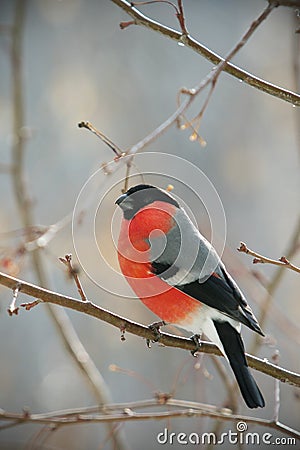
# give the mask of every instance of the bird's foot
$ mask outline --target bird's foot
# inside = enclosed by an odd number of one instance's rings
[[[149,325],[148,327],[155,335],[154,339],[148,339],[146,340],[148,349],[149,348],[151,348],[151,342],[159,342],[161,335],[160,328],[165,325],[166,325],[165,321],[157,321],[159,322],[155,322]]]
[[[201,335],[199,334],[195,334],[190,338],[195,345],[197,347],[193,350],[191,350],[191,352],[192,356],[196,357],[197,356],[197,352],[200,350],[201,346]]]

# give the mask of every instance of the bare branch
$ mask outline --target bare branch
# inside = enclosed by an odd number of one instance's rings
[[[271,420],[233,414],[228,409],[222,408],[218,408],[212,405],[205,405],[195,402],[188,402],[171,398],[166,394],[164,403],[160,402],[160,398],[146,400],[139,402],[129,402],[126,404],[110,404],[100,407],[80,408],[72,410],[60,411],[38,414],[32,414],[28,411],[21,413],[10,413],[0,409],[0,420],[5,421],[12,421],[11,427],[23,423],[37,423],[55,426],[62,426],[86,423],[102,423],[155,420],[187,417],[185,418],[208,417],[224,421],[237,422],[241,421],[249,424],[253,424],[275,429],[296,439],[300,439],[300,433],[297,431],[279,422],[275,422]],[[182,409],[174,409],[166,411],[138,412],[134,409],[152,407],[162,407],[166,405],[169,407],[178,407]],[[0,429],[6,428],[5,424]]]
[[[253,264],[262,263],[266,263],[274,265],[279,266],[285,267],[294,271],[300,273],[300,268],[291,263],[290,262],[285,256],[283,256],[278,260],[271,259],[260,254],[248,248],[245,243],[241,242],[240,246],[237,250],[244,253],[254,256],[253,263]]]
[[[210,89],[206,99],[201,109],[199,114],[189,122],[184,125],[184,128],[191,126],[193,130],[193,134],[190,136],[190,140],[196,140],[198,139],[201,145],[206,144],[202,137],[198,135],[198,129],[203,115],[214,91],[219,77],[222,71],[226,70],[226,66],[228,63],[238,52],[247,42],[258,27],[268,16],[274,8],[274,5],[269,4],[258,17],[258,18],[253,21],[247,31],[233,48],[226,56],[208,76],[206,85],[210,83]],[[198,94],[203,88],[202,83],[200,83],[200,86],[190,90],[183,89],[181,92],[194,96]],[[192,127],[192,122],[196,122],[196,128]]]
[[[181,0],[177,0],[178,6],[178,11],[177,16],[182,32],[184,35],[188,35],[188,31],[186,27],[185,15],[184,14],[183,1]]]
[[[84,313],[106,322],[122,330],[123,329],[130,333],[152,341],[156,339],[156,333],[147,327],[134,322],[100,307],[89,301],[83,302],[79,300],[56,293],[15,278],[0,272],[0,284],[12,289],[20,282],[22,286],[22,293],[39,299],[47,303],[52,303]],[[300,387],[300,374],[295,373],[283,368],[277,366],[269,362],[247,354],[247,358],[249,366],[257,370],[281,381]],[[166,333],[160,332],[161,335],[159,343],[163,345],[192,351],[197,348],[193,340],[175,336]],[[213,344],[202,341],[200,351],[209,354],[222,355],[219,349]]]
[[[133,156],[155,140],[181,117],[189,107],[196,97],[201,92],[211,83],[211,89],[200,113],[197,117],[201,117],[207,105],[214,88],[217,79],[221,72],[226,69],[229,63],[229,59],[233,57],[247,41],[262,21],[266,18],[273,8],[273,6],[268,6],[250,26],[246,33],[236,45],[229,53],[225,59],[219,59],[218,64],[195,88],[189,89],[182,89],[180,92],[187,95],[179,105],[175,112],[160,125],[144,138],[130,148],[114,161],[117,163],[124,163],[128,165],[132,164]],[[91,125],[89,122],[81,122],[80,126],[90,129]],[[121,167],[122,166],[119,164],[111,168],[109,174]],[[106,167],[104,164],[103,168],[104,172]],[[202,138],[198,136],[200,142]],[[126,184],[127,177],[124,184]]]
[[[20,306],[24,308],[25,308],[26,311],[28,311],[35,307],[36,306],[40,303],[43,302],[39,299],[36,300],[31,302],[22,303]]]
[[[262,304],[258,320],[262,328],[263,328],[269,313],[270,306],[272,306],[272,302],[273,296],[281,281],[286,271],[285,268],[285,264],[278,266],[275,271],[273,276],[270,281],[266,287],[267,291],[267,294]],[[297,251],[298,247],[298,243],[300,235],[300,216],[297,221],[296,226],[294,230],[290,239],[286,253],[288,259],[292,258]],[[292,321],[284,324],[285,332],[289,331],[293,336],[292,341],[294,341],[295,337],[298,333],[298,330],[293,329],[294,325]],[[261,343],[261,339],[255,336],[253,342],[252,346],[250,348],[251,353],[256,354],[258,348]],[[284,320],[284,316],[282,315],[282,311],[278,311],[273,306],[273,315],[277,315],[277,321],[281,321]]]
[[[83,121],[78,124],[79,129],[80,128],[85,128],[90,131],[103,141],[106,145],[108,145],[115,154],[117,157],[121,157],[124,152],[114,143],[106,136],[101,132],[94,127],[90,122],[86,121]]]
[[[126,0],[113,0],[111,1],[121,8],[134,19],[135,24],[144,26],[176,41],[182,43],[210,61],[212,63],[216,65],[223,61],[223,58],[200,43],[189,35],[183,35],[182,33],[170,28],[155,21],[143,14],[137,9],[131,6],[131,3]],[[278,98],[293,104],[293,105],[300,106],[300,95],[270,83],[242,69],[231,63],[227,63],[224,71],[249,85]],[[281,2],[271,2],[274,7]]]

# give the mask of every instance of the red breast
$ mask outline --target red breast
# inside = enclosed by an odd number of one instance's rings
[[[129,221],[123,219],[120,234],[118,246],[118,256],[120,267],[129,284],[135,293],[148,308],[163,320],[170,323],[179,323],[193,317],[194,313],[202,306],[200,302],[188,296],[177,289],[170,286],[152,273],[150,259],[149,235],[153,236],[157,232],[167,234],[175,224],[173,217],[176,211],[176,207],[168,203],[157,201],[142,209]]]

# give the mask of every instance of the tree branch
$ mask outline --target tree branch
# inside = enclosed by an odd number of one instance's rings
[[[285,256],[282,256],[279,260],[275,260],[264,256],[248,248],[245,243],[241,242],[240,246],[238,249],[239,252],[241,252],[254,256],[253,263],[254,264],[262,263],[266,263],[278,266],[285,267],[294,271],[298,273],[300,273],[300,268],[291,263]]]
[[[155,21],[142,13],[136,8],[130,5],[132,4],[126,0],[110,0],[121,8],[134,19],[134,24],[144,26],[185,45],[186,47],[190,48],[211,62],[212,64],[216,65],[225,60],[223,58],[200,43],[189,35],[184,34]],[[246,71],[231,63],[227,63],[225,69],[223,70],[236,78],[257,89],[300,107],[300,95],[270,83]],[[270,6],[276,7],[280,2],[270,2]]]
[[[0,272],[0,284],[5,286],[13,290],[19,285],[19,295],[23,293],[47,303],[51,303],[75,310],[84,313],[108,323],[122,330],[149,340],[155,340],[156,334],[150,328],[127,319],[100,307],[89,301],[84,302],[31,284]],[[283,382],[300,387],[300,374],[295,373],[275,365],[269,362],[247,354],[248,365],[257,370]],[[191,340],[161,332],[160,343],[166,346],[180,348],[191,351],[196,349],[195,343]],[[215,345],[204,341],[201,346],[200,351],[210,354],[221,355],[221,353]],[[22,304],[23,308],[31,304]]]
[[[209,417],[215,419],[233,422],[245,422],[245,424],[253,424],[275,429],[296,439],[300,439],[300,433],[293,429],[278,421],[247,416],[231,414],[229,409],[224,408],[220,408],[210,405],[205,405],[195,402],[187,402],[171,398],[166,394],[163,403],[159,398],[146,400],[139,402],[129,402],[126,404],[111,404],[105,405],[101,408],[93,407],[62,411],[56,411],[38,414],[32,414],[27,411],[23,413],[10,413],[0,409],[0,420],[13,422],[7,426],[15,426],[22,423],[36,423],[56,426],[62,426],[87,423],[103,423],[154,420],[158,420],[174,418],[182,418]],[[137,412],[134,410],[140,408],[159,407],[166,406],[181,408],[165,411],[141,412]],[[5,424],[0,429],[7,428]]]
[[[122,163],[125,163],[129,169],[135,154],[139,152],[156,139],[180,118],[185,112],[200,92],[201,92],[211,83],[211,88],[207,98],[200,112],[194,120],[200,119],[202,116],[214,89],[218,78],[220,74],[227,66],[230,60],[245,44],[257,28],[267,17],[274,7],[274,5],[268,5],[263,11],[251,24],[249,28],[238,42],[228,54],[225,59],[220,59],[216,67],[209,72],[208,74],[198,85],[191,89],[181,89],[181,93],[186,95],[186,96],[173,114],[149,134],[137,143],[113,160],[117,164],[112,168],[110,168],[109,173],[111,173],[121,167]],[[80,128],[84,127],[91,131],[102,139],[101,134],[93,125],[88,122],[83,121],[78,124]],[[201,142],[201,139],[195,129],[192,135],[196,134]],[[104,163],[103,170],[105,173],[106,166]],[[191,122],[187,125],[187,126],[191,126]]]

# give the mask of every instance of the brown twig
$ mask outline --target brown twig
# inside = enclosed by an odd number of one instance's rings
[[[46,303],[51,303],[75,310],[84,313],[108,323],[120,329],[124,329],[128,332],[149,340],[155,340],[156,334],[147,327],[127,319],[100,307],[89,301],[83,302],[74,298],[65,296],[57,293],[18,279],[0,272],[0,284],[12,289],[20,282],[22,286],[22,293],[39,299]],[[247,354],[248,365],[257,370],[281,381],[300,387],[300,374],[295,373],[283,368],[277,366],[269,362]],[[171,347],[180,348],[191,351],[197,349],[193,340],[175,336],[161,332],[160,344]],[[221,355],[221,353],[215,345],[207,342],[202,342],[200,351],[210,354]]]
[[[130,20],[132,21],[126,21],[120,22],[120,24],[119,25],[121,30],[123,30],[127,28],[132,25],[135,25],[136,23],[136,21],[134,20]]]
[[[124,161],[123,157],[127,156],[127,154],[131,152],[129,150],[124,152],[114,143],[110,139],[97,129],[89,122],[82,121],[78,125],[79,128],[85,128],[91,131],[101,139],[105,143],[112,149],[116,156],[114,161],[117,162],[120,160]],[[128,185],[129,180],[130,170],[132,166],[132,158],[126,158],[126,173],[124,182],[124,186],[122,190],[123,193],[127,191]],[[107,165],[103,163],[102,167],[104,172],[108,175],[114,171],[111,169],[107,170]]]
[[[159,393],[155,393],[153,398],[128,402],[114,403],[110,403],[85,407],[67,409],[48,412],[39,414],[39,417],[43,419],[76,416],[79,414],[85,414],[89,415],[97,413],[112,412],[121,412],[127,409],[135,410],[152,408],[156,406],[163,406],[167,404],[172,407],[184,408],[205,411],[227,414],[231,414],[232,410],[204,403],[179,399],[174,398],[168,393],[161,392]],[[5,411],[0,409],[0,413],[5,415]],[[31,415],[29,411],[27,411],[27,417]]]
[[[245,243],[241,242],[240,246],[237,250],[244,253],[254,256],[253,263],[253,264],[262,263],[266,263],[274,265],[279,266],[285,267],[294,271],[300,273],[300,268],[291,263],[290,262],[285,256],[282,256],[279,260],[275,260],[264,256],[248,248]]]
[[[178,121],[180,116],[185,112],[196,97],[204,88],[210,84],[211,88],[200,112],[195,118],[190,121],[187,121],[183,128],[191,127],[193,132],[190,138],[192,140],[198,140],[202,146],[206,142],[198,134],[198,126],[215,88],[218,78],[223,70],[226,71],[229,62],[246,43],[260,24],[266,19],[275,6],[269,4],[259,16],[257,19],[252,22],[248,30],[224,59],[220,58],[216,67],[209,73],[205,79],[200,82],[197,86],[191,89],[182,88],[180,92],[187,95],[187,97],[181,104],[172,116],[152,133],[156,138],[172,124]],[[184,33],[181,37],[180,42],[184,42],[185,39],[190,39]],[[137,152],[131,149],[126,152],[126,154],[133,154]],[[195,129],[192,125],[193,121],[198,121],[198,124]],[[148,141],[147,144],[151,141]]]
[[[83,301],[87,301],[87,298],[85,294],[82,286],[78,276],[77,270],[73,267],[72,262],[72,255],[70,254],[66,254],[64,258],[60,256],[59,261],[60,261],[64,264],[65,264],[68,270],[69,276],[73,278],[77,287],[78,292],[82,300]]]
[[[148,5],[157,3],[161,3],[166,4],[170,6],[175,10],[177,16],[179,14],[179,10],[177,8],[175,4],[168,0],[148,0],[146,1],[139,1],[131,2],[131,4],[133,7],[140,6]]]
[[[20,306],[24,308],[25,308],[26,311],[29,311],[43,301],[39,299],[36,300],[31,302],[22,303]]]
[[[132,160],[130,160],[127,162],[126,169],[126,173],[125,177],[124,186],[122,190],[122,193],[124,193],[128,190],[129,184],[129,180],[130,172],[132,165]]]
[[[210,61],[212,64],[216,65],[223,61],[224,59],[200,43],[189,35],[182,35],[182,33],[161,24],[143,14],[137,9],[131,6],[131,3],[126,0],[110,0],[125,11],[129,15],[132,17],[137,25],[141,25],[170,38],[178,42],[182,43]],[[300,106],[300,95],[291,91],[285,89],[272,84],[264,80],[259,78],[252,74],[243,70],[232,63],[227,63],[224,71],[249,85],[278,98],[293,104],[293,105]],[[276,3],[272,1],[272,6],[276,7]]]
[[[178,11],[177,16],[181,29],[181,30],[184,35],[188,35],[188,31],[186,27],[186,24],[184,11],[183,4],[182,0],[177,0],[178,6]]]
[[[90,131],[103,141],[115,154],[118,158],[122,156],[124,152],[114,143],[106,136],[92,125],[89,121],[83,121],[77,124],[79,128],[84,128]]]
[[[268,6],[261,14],[250,26],[248,30],[242,38],[237,44],[229,53],[225,59],[220,58],[217,62],[218,65],[194,88],[190,89],[182,89],[181,92],[187,95],[186,96],[173,114],[160,125],[144,138],[130,148],[114,161],[119,163],[113,167],[110,167],[110,174],[122,166],[122,162],[126,164],[131,164],[135,154],[139,152],[155,140],[171,126],[183,115],[200,92],[204,89],[211,83],[213,91],[216,80],[220,73],[228,67],[229,61],[247,41],[259,25],[267,16],[273,8],[273,6]],[[129,3],[122,0],[112,0],[120,6]],[[79,125],[88,129],[90,124],[87,122],[81,122]],[[136,9],[130,6],[130,10],[138,11]],[[207,100],[204,104],[206,108]],[[299,105],[300,103],[300,95],[299,97]],[[208,98],[211,94],[210,91]]]
[[[200,111],[192,120],[187,122],[183,127],[191,126],[196,121],[196,128],[192,127],[193,132],[189,140],[194,140],[198,139],[201,145],[203,146],[203,139],[198,133],[198,129],[200,125],[200,122],[207,107],[214,91],[219,77],[221,73],[225,70],[228,63],[248,41],[252,35],[263,21],[265,20],[274,8],[276,5],[268,4],[261,14],[251,24],[247,31],[233,48],[211,73],[208,78],[208,84],[210,84],[210,89],[207,96],[205,101]],[[200,89],[196,87],[190,91],[186,89],[182,89],[181,92],[187,94],[193,95],[197,95],[203,88],[200,83]]]
[[[272,303],[273,296],[281,281],[283,277],[286,272],[285,267],[286,269],[286,264],[280,264],[280,266],[276,268],[275,272],[267,286],[266,285],[267,292],[266,296],[262,303],[260,312],[258,316],[258,320],[263,330],[264,325],[268,316],[269,309]],[[300,217],[299,217],[294,230],[290,239],[286,253],[288,259],[293,257],[297,251],[300,234]],[[255,336],[252,346],[250,348],[251,353],[256,354],[258,348],[261,343],[261,339]],[[278,311],[278,313],[276,309],[273,310],[273,315],[276,314],[278,318],[277,320],[283,320],[282,312]],[[294,324],[292,323],[287,326],[288,331],[293,330]],[[294,336],[293,342],[295,338]]]
[[[271,420],[233,414],[224,408],[219,409],[211,405],[208,406],[194,402],[187,402],[166,397],[165,401],[162,403],[156,399],[148,400],[141,402],[130,402],[126,404],[122,404],[122,408],[112,405],[103,405],[103,408],[97,411],[96,407],[88,408],[80,408],[76,410],[68,411],[63,411],[38,414],[11,413],[1,410],[0,413],[0,420],[13,421],[13,426],[23,423],[37,423],[55,426],[62,426],[86,423],[91,423],[122,422],[148,420],[157,420],[173,418],[182,418],[209,417],[215,419],[233,422],[244,422],[247,424],[254,424],[274,429],[290,436],[295,439],[300,439],[300,433],[297,431],[279,422],[275,422]],[[182,408],[168,411],[138,412],[134,411],[137,407],[141,408],[150,407],[160,407],[165,405]]]

